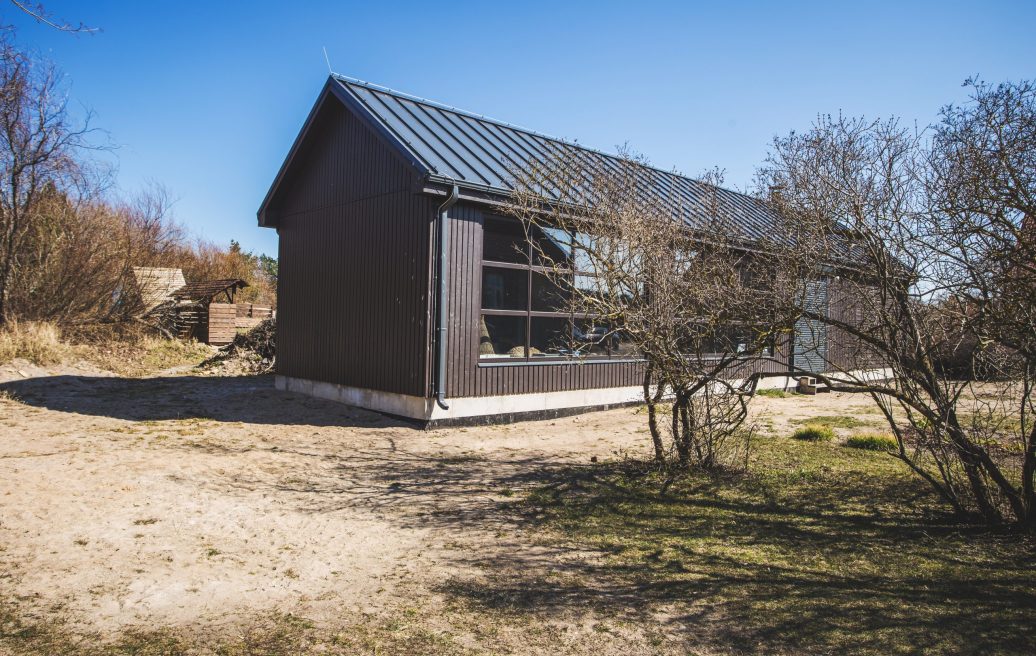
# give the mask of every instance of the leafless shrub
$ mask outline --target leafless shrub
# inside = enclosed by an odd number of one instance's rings
[[[782,327],[790,326],[786,283],[755,242],[750,249],[732,210],[721,200],[715,173],[693,185],[699,203],[692,207],[681,195],[667,192],[689,182],[648,167],[643,159],[626,154],[611,160],[578,149],[559,147],[550,157],[514,173],[513,192],[507,212],[521,220],[533,245],[533,258],[552,283],[557,302],[571,315],[570,352],[573,357],[587,357],[606,344],[609,351],[647,360],[644,393],[656,461],[712,469],[744,467],[750,431],[743,430],[757,378],[744,374],[752,363],[771,356]],[[659,411],[669,411],[669,421],[660,421]]]
[[[196,241],[171,217],[172,199],[161,185],[152,185],[128,201],[109,198],[109,172],[92,159],[88,125],[76,125],[67,111],[59,74],[47,63],[13,44],[13,32],[0,33],[0,324],[16,319],[54,322],[65,325],[102,321],[115,321],[137,316],[143,311],[132,274],[133,267],[170,267],[183,269],[190,281],[217,278],[241,278],[250,284],[241,301],[275,304],[276,260],[244,252],[235,242],[227,248]]]
[[[37,61],[14,45],[9,32],[0,35],[0,326],[11,318],[10,298],[13,279],[22,265],[23,248],[28,237],[36,230],[44,229],[52,213],[62,213],[69,194],[80,188],[86,177],[77,158],[78,151],[86,146],[87,127],[73,125],[67,113],[65,100],[59,87],[59,76],[53,68]]]
[[[827,368],[839,373],[821,377],[835,389],[868,393],[879,403],[899,443],[897,455],[959,512],[976,515],[990,523],[1036,524],[1033,478],[1036,467],[1036,428],[1032,422],[1036,365],[1036,237],[1033,222],[1036,193],[1036,89],[1031,82],[993,86],[970,82],[974,98],[965,106],[944,108],[941,123],[926,131],[905,128],[895,121],[869,121],[844,117],[820,117],[810,131],[776,139],[766,166],[759,173],[760,188],[785,220],[790,249],[799,261],[815,261],[811,276],[828,280],[843,309],[831,315],[803,306],[803,316],[845,337],[846,352],[827,357]],[[869,368],[889,375],[878,378],[860,373]],[[957,359],[954,366],[946,366],[948,353]],[[852,260],[833,270],[831,262]]]

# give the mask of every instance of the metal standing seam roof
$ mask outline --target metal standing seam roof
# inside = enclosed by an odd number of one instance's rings
[[[509,194],[512,190],[510,182],[514,171],[529,167],[532,162],[546,163],[559,150],[577,153],[593,165],[616,170],[621,161],[619,157],[513,125],[352,78],[333,75],[340,87],[415,160],[427,170],[429,179],[479,190]],[[775,215],[764,202],[744,194],[706,184],[688,177],[648,166],[641,166],[643,188],[667,195],[674,193],[693,228],[708,230],[707,205],[715,198],[717,211],[741,231],[744,238],[758,240],[774,236],[778,225]]]

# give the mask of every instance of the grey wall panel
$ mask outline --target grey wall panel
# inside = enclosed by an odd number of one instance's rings
[[[820,321],[800,319],[795,323],[795,335],[793,355],[794,366],[803,371],[820,373],[829,369],[827,361],[828,351],[827,324]],[[828,311],[828,279],[823,279],[805,282],[803,305],[807,311],[825,315]]]

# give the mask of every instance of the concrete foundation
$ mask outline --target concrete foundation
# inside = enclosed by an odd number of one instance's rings
[[[448,409],[439,408],[434,399],[346,386],[330,383],[278,375],[275,382],[278,389],[304,394],[378,412],[411,421],[425,427],[449,425],[504,423],[514,421],[547,418],[637,404],[643,401],[642,387],[630,387],[580,390],[485,397],[447,398]],[[799,381],[794,376],[778,376],[761,379],[759,389],[795,389]],[[884,377],[885,371],[851,372],[860,378],[877,379]]]

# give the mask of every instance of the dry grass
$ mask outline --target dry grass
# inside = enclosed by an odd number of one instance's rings
[[[26,621],[15,605],[0,597],[0,653],[21,656],[51,656],[57,654],[80,654],[86,656],[170,656],[182,654],[214,654],[220,656],[279,656],[375,654],[390,656],[417,654],[463,655],[474,652],[460,645],[449,632],[440,632],[424,627],[427,617],[419,617],[416,610],[405,610],[396,617],[379,620],[364,615],[357,621],[318,628],[311,620],[291,614],[279,613],[256,617],[229,636],[211,635],[168,627],[130,629],[107,641],[96,635],[83,635],[72,630],[66,620]]]
[[[13,322],[0,331],[0,364],[17,359],[24,359],[38,366],[47,366],[76,361],[82,361],[123,376],[144,376],[178,366],[197,365],[212,355],[213,349],[203,344],[160,338],[148,333],[143,326],[131,323],[78,326],[66,331],[51,323],[41,322]]]
[[[77,351],[81,358],[90,362],[105,370],[113,372],[123,376],[134,377],[144,376],[175,367],[187,365],[196,366],[212,355],[213,351],[210,347],[193,341],[185,342],[149,336],[143,336],[132,340],[78,345]]]
[[[58,363],[70,356],[72,349],[63,341],[60,329],[53,324],[37,322],[15,322],[7,324],[0,332],[0,363],[7,362],[20,357],[40,366]]]

